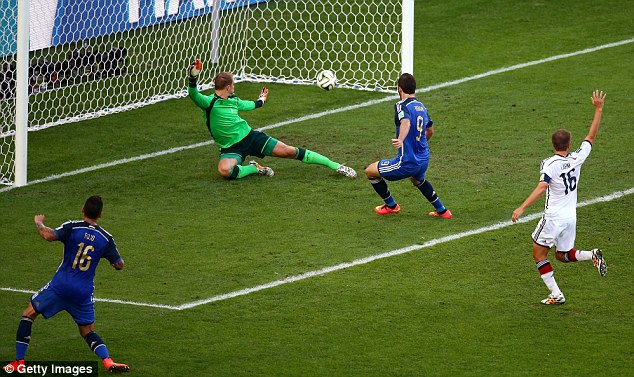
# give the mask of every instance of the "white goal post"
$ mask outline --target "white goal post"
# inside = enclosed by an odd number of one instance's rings
[[[186,66],[196,58],[201,58],[205,66],[200,83],[201,89],[209,89],[214,75],[222,71],[233,72],[237,80],[314,85],[317,73],[327,69],[336,72],[338,88],[394,92],[396,79],[401,72],[413,72],[414,0],[102,0],[97,2],[81,0],[6,0],[0,12],[0,84],[0,184],[21,186],[27,183],[27,133],[58,125],[99,117],[186,95]]]

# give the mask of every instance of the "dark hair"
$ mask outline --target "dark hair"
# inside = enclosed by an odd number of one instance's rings
[[[561,129],[554,132],[552,136],[552,142],[553,146],[556,151],[564,151],[568,149],[570,144],[571,137],[571,133],[565,129]]]
[[[409,94],[414,94],[416,90],[416,83],[415,79],[413,75],[408,73],[404,73],[399,77],[397,85],[402,89],[404,93]]]
[[[220,72],[214,79],[214,85],[216,90],[222,90],[233,83],[233,76],[231,73],[227,72]]]
[[[103,209],[103,202],[100,196],[95,195],[90,197],[86,200],[84,206],[84,215],[89,218],[93,220],[97,220],[100,216]]]

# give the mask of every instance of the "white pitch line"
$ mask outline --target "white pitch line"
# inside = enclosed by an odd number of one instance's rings
[[[367,264],[374,261],[403,254],[470,236],[494,230],[505,228],[514,224],[513,222],[509,220],[472,230],[459,233],[428,241],[422,244],[417,244],[383,253],[332,266],[279,280],[271,282],[261,285],[215,296],[205,299],[183,304],[178,306],[178,310],[189,309],[198,306],[214,302],[221,301],[279,286],[285,284],[299,281],[360,265]],[[627,190],[618,191],[608,195],[588,200],[577,204],[578,208],[602,202],[607,202],[634,193],[634,187]],[[543,213],[536,213],[520,218],[517,223],[523,223],[535,220],[541,217]]]
[[[459,84],[470,81],[494,75],[524,68],[545,63],[567,58],[590,53],[609,48],[620,46],[634,42],[634,38],[629,39],[607,44],[581,50],[575,52],[557,55],[545,58],[498,69],[460,79],[439,84],[427,87],[416,91],[417,92],[427,92],[438,89]]]
[[[148,303],[142,302],[128,301],[116,299],[102,298],[95,298],[95,302],[102,302],[123,304],[128,305],[148,307],[162,308],[163,309],[180,310],[177,306],[158,304]],[[36,293],[36,291],[30,290],[20,289],[5,287],[0,287],[0,291],[14,292],[32,294]]]
[[[198,143],[185,146],[177,147],[165,150],[123,159],[117,160],[110,162],[96,165],[76,170],[49,176],[48,177],[28,182],[26,186],[47,182],[66,177],[114,166],[120,165],[131,162],[143,160],[160,156],[170,154],[189,149],[192,149],[207,145],[213,144],[213,141],[206,141],[204,142]],[[10,186],[0,189],[0,193],[2,192],[11,190],[17,188],[16,186]]]
[[[418,89],[417,93],[429,92],[438,89],[457,85],[466,82],[483,78],[494,75],[524,68],[553,61],[590,53],[609,48],[620,46],[634,42],[634,38],[624,40],[581,50],[575,52],[557,55],[546,58],[501,68],[479,74]],[[132,162],[156,157],[174,153],[184,150],[191,149],[213,144],[213,141],[207,141],[185,146],[177,147],[153,153],[118,160],[108,163],[101,164],[64,173],[52,175],[38,180],[30,181],[23,187],[55,180],[61,178]],[[308,120],[315,119],[334,114],[371,106],[396,99],[397,95],[392,95],[380,99],[372,100],[357,104],[321,112],[276,123],[256,129],[262,131],[277,128],[286,125],[302,122]],[[14,185],[0,188],[0,193],[12,190],[18,187]]]
[[[513,225],[513,221],[504,221],[487,226],[431,240],[426,242],[359,259],[285,278],[260,285],[183,304],[177,306],[101,298],[96,298],[95,301],[141,306],[175,310],[184,310],[207,304],[250,294],[282,285],[299,281],[341,270],[370,263],[374,261],[403,254],[470,236],[504,228]],[[599,197],[578,203],[577,207],[579,208],[602,202],[608,202],[634,193],[634,187],[623,191],[618,191],[605,196]],[[540,218],[543,213],[539,212],[520,218],[517,223],[525,223]],[[34,293],[34,291],[12,288],[0,287],[0,291],[6,291],[26,293]]]

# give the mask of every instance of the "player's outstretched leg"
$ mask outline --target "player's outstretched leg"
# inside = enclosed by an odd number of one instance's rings
[[[285,144],[281,141],[275,140],[273,149],[269,151],[271,155],[275,157],[295,159],[307,164],[316,164],[324,166],[336,171],[338,173],[350,178],[355,178],[357,174],[355,170],[351,168],[333,161],[326,157],[318,153],[302,148],[293,147]],[[264,155],[268,155],[267,150]]]
[[[436,211],[429,212],[428,215],[435,217],[440,217],[448,219],[452,218],[452,212],[445,208],[432,186],[430,182],[425,179],[421,180],[423,181],[412,180],[412,182],[420,191],[425,197],[434,207]]]
[[[601,276],[605,276],[607,273],[607,265],[603,257],[601,249],[584,250],[580,250],[572,249],[568,251],[557,251],[556,254],[558,260],[565,263],[571,262],[586,261],[592,261]]]
[[[295,147],[295,156],[294,158],[304,163],[311,164],[316,164],[326,166],[334,170],[338,173],[350,178],[355,178],[357,174],[355,170],[351,168],[330,160],[330,159],[320,154],[303,148],[299,148]]]

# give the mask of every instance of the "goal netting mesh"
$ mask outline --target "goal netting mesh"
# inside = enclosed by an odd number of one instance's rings
[[[186,95],[186,67],[196,58],[201,58],[205,67],[199,83],[211,83],[214,75],[222,70],[234,73],[238,80],[314,84],[317,73],[325,69],[336,71],[339,87],[384,91],[392,89],[401,67],[401,0],[105,0],[99,1],[67,0],[30,0],[29,131],[119,112]],[[12,182],[13,144],[15,109],[15,53],[17,21],[17,0],[6,0],[0,12],[0,33],[2,62],[0,104],[2,119],[0,126],[0,182]]]

